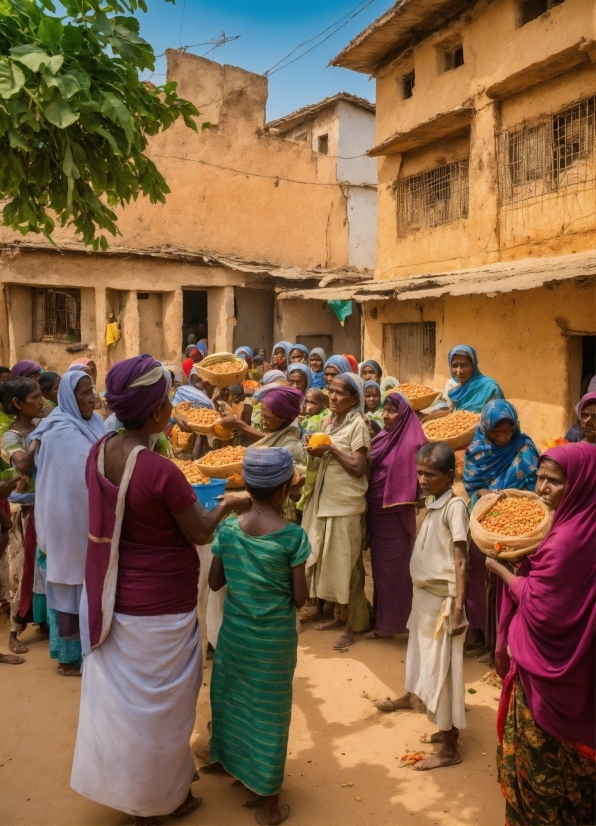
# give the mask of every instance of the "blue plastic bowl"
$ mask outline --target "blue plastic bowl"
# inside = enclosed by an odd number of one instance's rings
[[[218,497],[224,494],[227,483],[226,479],[221,480],[215,479],[209,483],[197,485],[191,485],[201,505],[207,510],[212,510],[219,504]]]

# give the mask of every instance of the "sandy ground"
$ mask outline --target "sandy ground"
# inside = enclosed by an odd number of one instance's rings
[[[282,801],[291,805],[289,822],[295,826],[402,824],[413,826],[455,826],[459,824],[502,825],[505,811],[495,772],[495,716],[499,690],[480,680],[488,669],[474,660],[466,658],[466,686],[477,691],[467,695],[468,727],[461,737],[462,765],[423,774],[397,766],[404,751],[417,749],[419,735],[433,730],[425,715],[415,711],[381,715],[370,702],[403,693],[406,638],[368,642],[360,638],[344,655],[331,649],[335,634],[318,632],[308,623],[299,637],[299,655],[294,687],[294,708]],[[84,799],[68,788],[77,722],[80,680],[58,677],[44,641],[40,641],[35,626],[30,626],[22,640],[32,646],[25,666],[0,666],[0,690],[3,734],[0,749],[0,826],[81,826],[89,824],[132,824],[133,818]],[[231,784],[230,777],[205,775],[192,789],[205,800],[201,808],[182,821],[163,817],[163,823],[203,824],[207,826],[237,826],[254,823],[253,812],[240,807],[247,793]],[[211,662],[207,663],[192,745],[199,766],[207,756]],[[7,640],[9,626],[1,620],[0,640]]]

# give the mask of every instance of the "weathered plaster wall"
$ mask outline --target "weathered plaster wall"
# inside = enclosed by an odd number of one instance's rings
[[[354,184],[377,185],[377,164],[375,159],[369,157],[364,154],[375,145],[375,117],[373,113],[364,110],[345,101],[340,101],[338,105],[339,133],[337,168],[337,177],[339,181]]]
[[[360,360],[362,351],[361,338],[361,318],[359,305],[354,302],[352,315],[347,318],[343,328],[337,318],[326,303],[309,300],[283,300],[277,302],[276,309],[275,340],[287,340],[291,342],[297,341],[299,336],[332,336],[333,353],[350,353]]]
[[[542,449],[549,440],[564,435],[573,419],[573,408],[579,399],[580,365],[577,338],[563,335],[562,329],[579,330],[596,336],[596,287],[569,282],[551,287],[501,294],[492,299],[482,295],[428,299],[423,302],[405,301],[370,302],[364,305],[364,349],[368,356],[384,362],[383,343],[383,324],[430,321],[436,322],[436,352],[435,387],[442,389],[448,378],[448,352],[455,344],[466,343],[477,349],[480,369],[499,383],[507,399],[516,406],[524,429]],[[391,364],[384,367],[391,373]]]
[[[378,205],[376,189],[349,186],[348,191],[348,207],[347,212],[349,227],[349,266],[359,269],[375,270],[376,260],[377,224]]]
[[[235,288],[235,295],[237,315],[237,322],[234,328],[233,344],[234,349],[246,345],[253,347],[264,346],[269,355],[273,346],[274,314],[274,305],[275,299],[272,290],[247,287],[243,288]]]
[[[394,187],[396,180],[447,163],[462,155],[462,138],[455,135],[419,149],[379,158],[379,221],[376,277],[383,279],[400,277],[439,269],[447,270],[533,255],[555,255],[590,249],[596,245],[596,191],[593,183],[580,193],[562,190],[544,202],[525,204],[514,210],[499,210],[495,133],[529,118],[554,111],[596,91],[596,67],[578,47],[596,36],[593,1],[589,0],[567,0],[521,28],[517,26],[518,4],[513,0],[480,1],[472,11],[394,61],[377,76],[377,144],[397,132],[404,133],[446,111],[462,106],[472,106],[475,111],[468,142],[470,201],[468,218],[397,237]],[[514,94],[502,101],[489,99],[486,90],[516,73],[529,74],[532,66],[567,49],[587,61],[581,66]],[[462,40],[465,64],[450,71],[439,71],[444,44],[460,35]],[[415,91],[410,99],[400,97],[403,75],[415,68]]]

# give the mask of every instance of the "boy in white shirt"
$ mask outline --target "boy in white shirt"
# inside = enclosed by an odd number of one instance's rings
[[[410,564],[410,571],[414,587],[412,611],[408,622],[409,636],[406,664],[406,695],[397,700],[376,704],[384,712],[410,707],[411,695],[415,695],[426,704],[428,719],[440,730],[422,742],[441,743],[441,749],[416,765],[416,770],[422,771],[458,764],[462,759],[457,747],[460,728],[465,728],[465,691],[463,669],[464,633],[468,625],[464,607],[467,583],[469,518],[465,501],[454,495],[452,488],[455,472],[455,453],[446,443],[434,442],[422,447],[417,456],[417,474],[427,513],[416,541]]]

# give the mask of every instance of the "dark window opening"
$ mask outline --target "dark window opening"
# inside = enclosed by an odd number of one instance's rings
[[[520,25],[522,26],[542,15],[555,6],[561,4],[564,0],[522,0],[521,5],[521,12]]]
[[[33,342],[60,340],[75,342],[81,342],[81,327],[80,323],[81,307],[81,295],[79,289],[60,290],[56,289],[35,289],[31,290],[32,298],[32,320],[33,324],[32,337]]]
[[[463,46],[460,44],[454,48],[444,52],[444,72],[449,71],[464,65],[464,57]]]
[[[581,396],[585,395],[589,384],[591,380],[596,374],[596,336],[592,336],[586,335],[581,337],[582,353]]]
[[[195,343],[208,336],[207,290],[189,290],[183,289],[183,306],[182,351],[183,353],[190,343]]]
[[[403,77],[402,82],[402,95],[403,99],[407,99],[412,97],[414,92],[415,86],[415,72],[413,71]]]
[[[317,139],[317,148],[319,153],[327,155],[329,148],[329,143],[328,134],[319,135]]]

